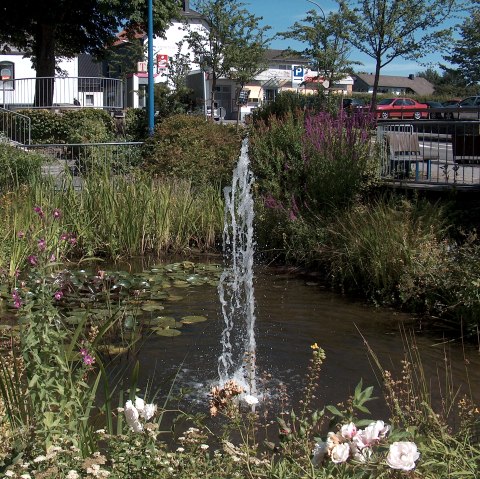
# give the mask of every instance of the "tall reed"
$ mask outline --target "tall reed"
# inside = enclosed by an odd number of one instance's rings
[[[84,255],[103,255],[111,258],[148,254],[160,254],[164,252],[187,252],[191,249],[210,250],[215,248],[223,227],[223,199],[219,188],[208,185],[194,187],[188,180],[160,179],[140,175],[125,177],[114,177],[100,173],[86,176],[83,181],[81,189],[76,188],[70,177],[60,187],[52,181],[45,180],[34,182],[29,186],[13,190],[0,204],[0,227],[5,242],[0,251],[0,261],[5,264],[15,250],[15,232],[29,228],[33,209],[37,204],[45,209],[61,208],[63,214],[63,225],[77,240],[77,253]]]

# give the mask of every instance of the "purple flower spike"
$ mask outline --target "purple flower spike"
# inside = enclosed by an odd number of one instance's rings
[[[38,264],[38,260],[37,256],[33,255],[29,255],[31,256],[28,256],[28,262],[31,264],[29,265],[36,266]]]
[[[21,231],[20,230],[17,234],[17,238],[19,239],[23,239],[25,236],[25,232]]]
[[[61,217],[62,215],[61,211],[58,209],[54,209],[52,213],[54,219],[57,219]]]
[[[63,296],[63,292],[60,290],[59,290],[55,292],[54,297],[56,301],[57,301],[61,300]]]

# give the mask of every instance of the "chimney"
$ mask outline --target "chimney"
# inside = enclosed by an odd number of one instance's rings
[[[414,80],[415,76],[414,74],[409,74],[408,77],[410,80]]]

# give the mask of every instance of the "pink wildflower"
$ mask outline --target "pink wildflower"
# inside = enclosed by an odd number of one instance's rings
[[[31,264],[29,265],[36,266],[38,264],[38,260],[37,256],[33,255],[29,255],[31,256],[28,256],[28,262]]]
[[[38,240],[38,247],[40,251],[44,251],[46,247],[46,242],[44,238]]]
[[[54,209],[52,213],[54,219],[56,219],[60,218],[62,214],[60,210],[58,209]]]
[[[34,212],[38,214],[40,218],[43,218],[44,217],[44,213],[41,207],[37,206],[34,207]]]
[[[59,301],[63,296],[63,292],[60,290],[59,290],[55,292],[54,296],[55,300]]]
[[[17,238],[19,239],[23,239],[25,236],[25,232],[21,231],[20,230],[17,234]]]
[[[13,304],[14,308],[19,309],[22,305],[22,303],[20,295],[18,291],[17,290],[13,290],[12,294],[12,298],[14,302]]]

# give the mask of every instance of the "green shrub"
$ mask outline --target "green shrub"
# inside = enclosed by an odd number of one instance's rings
[[[9,145],[0,143],[0,191],[4,191],[10,188],[17,187],[22,184],[26,184],[30,182],[34,179],[40,177],[42,164],[46,162],[46,158],[38,154],[21,150]]]
[[[20,113],[27,116],[31,119],[31,137],[32,143],[42,144],[61,143],[74,143],[103,142],[114,141],[116,130],[115,122],[111,115],[104,110],[88,109],[71,110],[64,113],[57,113],[47,110],[31,109],[33,110],[21,110]]]
[[[207,121],[202,117],[190,115],[176,115],[166,119],[156,126],[154,134],[145,144],[144,149],[145,167],[154,174],[161,176],[182,178],[192,180],[195,184],[212,183],[226,184],[230,182],[233,168],[239,156],[241,137],[234,127]]]
[[[128,141],[143,141],[147,138],[148,134],[148,124],[147,111],[142,108],[128,108],[125,113],[125,139]]]
[[[61,115],[55,113],[49,110],[37,109],[31,109],[27,110],[21,110],[18,112],[31,118],[31,139],[32,143],[41,144],[64,143],[68,133],[68,127],[63,120]]]
[[[103,110],[93,109],[81,109],[79,110],[73,110],[65,112],[62,116],[62,123],[66,129],[66,136],[63,138],[66,143],[99,143],[113,141],[115,137],[116,128],[115,121],[109,113]]]

